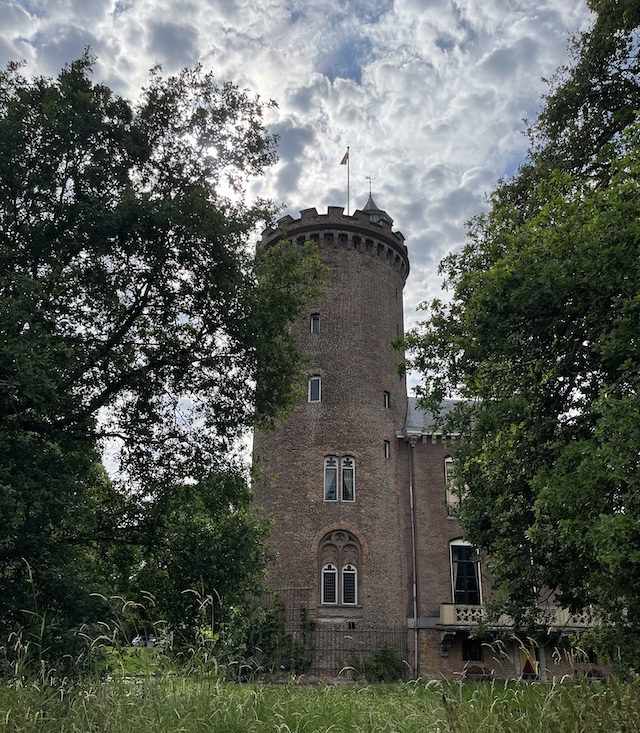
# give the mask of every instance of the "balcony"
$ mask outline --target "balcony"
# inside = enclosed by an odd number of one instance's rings
[[[480,605],[445,603],[440,605],[440,625],[449,627],[470,628],[477,625],[484,616],[484,606]]]
[[[485,615],[484,605],[457,604],[451,603],[441,603],[440,608],[440,626],[450,629],[470,629],[478,625]],[[541,625],[546,626],[555,631],[578,631],[593,627],[596,623],[588,611],[572,614],[565,608],[552,608],[540,609],[539,621]],[[513,621],[507,616],[501,616],[496,626],[500,628],[508,628],[513,626]]]

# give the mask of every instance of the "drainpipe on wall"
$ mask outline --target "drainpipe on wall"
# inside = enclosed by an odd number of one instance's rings
[[[414,491],[414,448],[417,441],[417,437],[412,437],[408,439],[409,447],[409,483],[410,505],[411,538],[412,552],[412,577],[413,613],[414,639],[414,677],[417,679],[419,675],[418,622],[418,586],[417,563],[416,537],[415,516]]]

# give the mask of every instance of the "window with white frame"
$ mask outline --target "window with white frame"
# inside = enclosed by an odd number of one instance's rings
[[[333,502],[338,500],[338,460],[336,456],[326,456],[324,462],[324,500]]]
[[[482,601],[480,566],[477,550],[473,545],[462,540],[455,540],[450,543],[451,570],[453,598],[454,604],[473,605],[480,605]]]
[[[384,408],[389,408],[390,406],[390,392],[384,390],[383,395],[383,404]]]
[[[359,583],[358,570],[361,560],[361,547],[357,537],[347,530],[335,530],[326,535],[322,540],[319,546],[319,564],[321,568],[320,587],[320,600],[322,605],[357,605],[359,596]]]
[[[326,564],[322,570],[322,579],[321,600],[322,604],[334,605],[338,603],[337,582],[337,567],[332,564]]]
[[[310,322],[310,329],[311,333],[320,333],[320,315],[316,313],[311,315]]]
[[[321,376],[314,376],[309,379],[308,388],[308,402],[321,402]]]
[[[357,572],[356,567],[352,564],[347,564],[342,569],[342,603],[348,605],[357,605]]]
[[[351,456],[345,456],[339,459],[337,456],[326,456],[324,459],[324,501],[329,502],[341,501],[344,502],[355,502],[355,459]]]
[[[391,448],[390,441],[385,440],[383,448],[384,452],[384,457],[385,459],[389,459],[391,455]]]
[[[445,488],[447,511],[449,516],[454,517],[458,515],[460,507],[460,495],[455,485],[455,470],[453,458],[450,456],[446,456],[444,464]]]
[[[352,457],[348,456],[341,459],[341,497],[343,502],[351,502],[355,501],[355,461]]]

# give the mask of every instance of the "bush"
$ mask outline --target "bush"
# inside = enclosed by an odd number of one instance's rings
[[[367,681],[372,682],[389,682],[398,681],[402,679],[404,671],[404,664],[402,659],[391,649],[382,649],[372,654],[364,660],[364,670]]]

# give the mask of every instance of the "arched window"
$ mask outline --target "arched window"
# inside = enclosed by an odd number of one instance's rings
[[[338,482],[338,461],[336,456],[327,456],[324,460],[324,501],[338,501],[338,496],[337,486]]]
[[[342,501],[352,502],[355,501],[355,460],[351,457],[347,456],[342,458],[341,463],[342,469],[341,473],[342,491],[341,495]]]
[[[337,568],[331,564],[326,564],[322,570],[322,604],[337,604]]]
[[[324,459],[324,500],[328,502],[340,501],[347,502],[355,502],[355,459],[350,456],[345,456],[339,459],[337,456],[326,456]]]
[[[359,541],[353,534],[345,530],[336,530],[326,535],[321,542],[319,548],[319,561],[318,565],[321,569],[321,576],[320,581],[321,587],[320,596],[322,605],[357,605],[359,596],[359,585],[358,570],[361,560],[361,549]]]
[[[481,585],[480,564],[476,548],[469,543],[462,540],[454,540],[450,544],[453,602],[457,604],[472,605],[480,605],[482,601],[481,594]]]
[[[342,569],[342,600],[344,604],[357,604],[357,570],[355,566],[351,564],[347,564]]]

